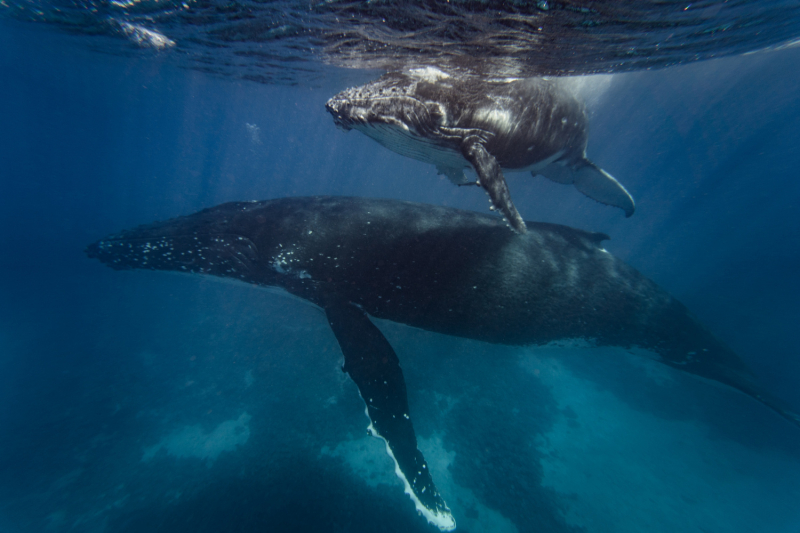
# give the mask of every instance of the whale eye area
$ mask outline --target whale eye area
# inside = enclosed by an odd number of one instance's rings
[[[442,126],[446,125],[447,117],[446,113],[443,107],[439,103],[435,103],[428,106],[428,111],[431,118],[433,120],[437,123],[438,126]]]

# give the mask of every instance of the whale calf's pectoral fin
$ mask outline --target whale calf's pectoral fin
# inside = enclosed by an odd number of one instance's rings
[[[587,196],[601,203],[622,209],[625,213],[626,217],[630,217],[635,211],[635,204],[633,198],[623,186],[612,176],[585,158],[576,163],[569,165],[554,162],[537,172],[552,181],[563,184],[572,184],[581,192]]]
[[[474,185],[474,183],[468,179],[461,168],[449,167],[436,166],[438,175],[445,175],[454,184],[458,186],[470,185]]]
[[[490,198],[492,205],[502,213],[513,229],[520,233],[526,233],[527,229],[525,223],[514,206],[503,174],[500,166],[494,157],[488,152],[483,144],[476,137],[468,137],[462,144],[462,154],[473,167],[478,175],[480,184],[486,191]]]
[[[370,320],[364,311],[354,305],[344,302],[336,302],[325,306],[326,316],[344,355],[344,370],[356,384],[362,398],[365,402],[367,415],[370,420],[369,433],[384,440],[388,452],[395,462],[395,471],[404,483],[406,492],[415,504],[418,511],[431,523],[443,531],[455,530],[455,521],[445,502],[436,489],[424,457],[417,448],[417,441],[409,413],[404,377],[394,350],[380,331]]]

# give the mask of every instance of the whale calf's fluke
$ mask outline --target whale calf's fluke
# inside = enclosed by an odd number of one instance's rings
[[[584,105],[557,79],[537,78],[489,81],[468,77],[456,77],[431,67],[400,72],[391,72],[368,84],[343,91],[329,100],[325,106],[337,125],[345,130],[356,129],[399,154],[436,165],[439,172],[458,185],[469,184],[462,169],[471,167],[478,176],[478,184],[486,190],[494,207],[500,211],[512,227],[519,232],[525,232],[525,223],[512,202],[502,169],[540,174],[558,183],[572,184],[583,193],[599,202],[622,209],[628,218],[636,210],[633,198],[619,182],[586,158],[587,134],[587,119]]]
[[[322,308],[344,355],[344,367],[365,401],[371,434],[383,438],[407,491],[420,513],[442,530],[455,529],[455,522],[418,449],[401,368],[393,348],[369,317],[387,319],[434,332],[503,344],[538,344],[566,338],[586,338],[599,345],[640,346],[654,352],[663,363],[686,372],[721,382],[756,398],[799,426],[799,415],[765,392],[738,356],[704,327],[685,307],[650,280],[603,249],[601,243],[608,236],[551,224],[529,222],[525,236],[508,231],[499,219],[467,211],[398,201],[329,197],[307,197],[221,205],[187,216],[139,227],[105,238],[87,247],[87,254],[116,269],[147,269],[208,274],[266,286],[277,286]]]

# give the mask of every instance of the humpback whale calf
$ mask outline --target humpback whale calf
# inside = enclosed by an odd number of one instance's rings
[[[219,276],[258,285],[277,287],[322,308],[344,356],[343,370],[353,379],[366,406],[370,435],[381,437],[417,510],[441,530],[454,530],[455,521],[418,450],[401,367],[393,348],[369,317],[389,320],[430,331],[494,343],[517,345],[545,343],[559,339],[584,338],[599,345],[638,346],[648,349],[665,365],[731,386],[753,397],[800,426],[800,417],[760,387],[753,375],[734,352],[709,332],[685,307],[650,280],[601,247],[607,236],[553,224],[530,222],[525,236],[510,232],[499,218],[467,211],[399,201],[338,197],[306,197],[223,204],[197,213],[124,231],[87,246],[86,253],[115,269],[153,269]]]
[[[586,158],[587,134],[587,115],[584,105],[557,79],[535,78],[493,81],[451,76],[440,70],[429,67],[400,72],[391,72],[368,84],[342,91],[325,104],[338,127],[358,130],[396,153],[436,165],[439,172],[458,185],[470,184],[462,169],[472,167],[478,175],[477,184],[485,189],[494,208],[499,210],[516,231],[525,232],[525,224],[512,202],[502,169],[540,174],[558,183],[571,184],[590,198],[623,209],[628,218],[635,210],[633,198],[619,182]]]

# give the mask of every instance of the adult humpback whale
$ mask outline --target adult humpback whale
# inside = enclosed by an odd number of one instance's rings
[[[800,426],[800,417],[763,391],[738,356],[709,332],[683,305],[634,269],[602,249],[601,241],[609,237],[553,224],[529,223],[527,235],[511,233],[498,218],[461,210],[398,201],[309,196],[248,203],[228,203],[190,215],[125,231],[90,245],[86,253],[115,269],[151,269],[214,275],[259,285],[279,287],[322,308],[344,355],[344,369],[354,381],[366,405],[370,434],[383,438],[405,488],[419,511],[442,531],[455,529],[455,521],[429,474],[423,455],[418,451],[401,368],[394,350],[369,317],[374,316],[441,333],[502,344],[537,344],[565,338],[587,338],[600,345],[640,346],[653,351],[664,364],[728,385],[749,394]]]
[[[540,174],[558,183],[571,184],[586,195],[600,202],[623,209],[628,218],[635,209],[633,198],[619,182],[586,158],[587,134],[587,116],[584,106],[563,85],[561,80],[540,78],[494,81],[454,77],[431,67],[400,72],[391,72],[368,84],[343,91],[325,103],[336,124],[346,130],[356,129],[397,153],[436,165],[439,172],[458,185],[470,184],[462,169],[472,166],[478,176],[478,184],[486,190],[494,208],[498,208],[514,229],[524,233],[525,223],[513,205],[502,169],[518,171],[529,170],[533,175]]]

